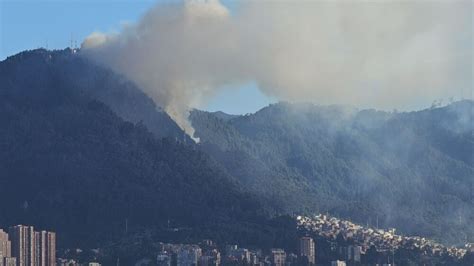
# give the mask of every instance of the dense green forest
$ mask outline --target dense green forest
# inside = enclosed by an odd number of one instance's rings
[[[60,247],[86,246],[93,247],[133,236],[124,232],[141,232],[148,229],[163,238],[198,239],[209,238],[266,245],[272,242],[277,235],[258,199],[242,190],[240,185],[206,154],[175,138],[159,138],[145,127],[143,122],[132,123],[122,119],[105,104],[97,99],[97,91],[92,92],[87,83],[71,82],[72,69],[62,68],[63,60],[79,60],[72,55],[70,50],[54,52],[40,50],[23,53],[8,59],[0,64],[0,79],[3,85],[0,90],[0,199],[0,229],[19,222],[58,232]],[[115,89],[120,92],[127,83],[105,83],[94,85],[97,90]],[[109,75],[107,71],[99,69],[97,73],[91,70],[90,75]],[[102,76],[81,76],[83,80],[92,79],[103,80]]]
[[[310,104],[298,104],[280,103],[266,107],[254,114],[223,118],[222,114],[194,111],[191,116],[197,135],[202,141],[200,147],[215,158],[250,191],[266,197],[288,212],[327,212],[365,224],[399,228],[402,232],[433,237],[445,243],[460,243],[474,240],[474,228],[470,223],[474,218],[474,171],[473,102],[465,100],[439,108],[432,108],[415,112],[386,112],[374,110],[360,110],[338,106],[318,106]]]
[[[0,63],[0,75],[3,89],[8,89],[10,93],[14,94],[22,99],[26,99],[34,97],[55,97],[54,93],[65,91],[75,91],[102,102],[120,117],[127,121],[135,123],[142,122],[149,131],[159,138],[168,137],[183,139],[184,133],[170,117],[146,95],[131,82],[119,75],[104,67],[94,63],[72,50],[68,48],[64,50],[50,51],[42,49],[23,52],[8,58]]]

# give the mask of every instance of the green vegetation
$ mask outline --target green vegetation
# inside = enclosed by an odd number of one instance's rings
[[[309,104],[294,104],[282,103],[269,106],[252,115],[241,116],[223,120],[211,113],[196,111],[191,116],[197,135],[202,141],[201,148],[217,160],[250,191],[266,197],[284,212],[328,212],[360,223],[399,228],[404,233],[433,237],[444,243],[460,243],[474,240],[474,228],[468,224],[474,219],[474,139],[472,134],[474,126],[473,101],[461,101],[442,108],[435,108],[409,113],[392,113],[373,110],[357,110],[335,106],[317,106]]]
[[[0,90],[0,193],[0,226],[4,228],[13,224],[23,223],[57,231],[61,246],[93,246],[122,237],[125,233],[126,222],[130,231],[146,228],[158,231],[169,230],[168,226],[187,229],[189,235],[200,236],[204,228],[234,225],[235,231],[244,228],[244,223],[259,224],[266,219],[257,200],[252,196],[241,191],[238,185],[205,154],[174,139],[158,139],[141,123],[134,124],[119,117],[105,104],[97,100],[95,94],[66,78],[69,72],[48,59],[50,54],[60,56],[69,51],[50,53],[42,50],[18,55],[0,64],[0,74],[2,86]]]
[[[240,116],[193,111],[191,119],[202,142],[195,146],[172,120],[132,83],[66,49],[62,51],[37,50],[20,53],[0,63],[0,224],[4,227],[16,223],[26,223],[58,231],[61,242],[81,245],[132,237],[124,233],[126,220],[129,232],[151,231],[156,238],[194,240],[204,237],[267,247],[286,232],[292,233],[289,225],[281,227],[268,218],[284,214],[326,212],[362,223],[399,228],[404,233],[433,237],[444,243],[474,242],[474,227],[468,223],[474,219],[474,176],[473,101],[462,101],[443,107],[408,113],[384,112],[372,110],[359,111],[335,106],[324,107],[307,104],[280,103],[267,107],[252,115]],[[179,228],[179,234],[169,234],[171,228]]]

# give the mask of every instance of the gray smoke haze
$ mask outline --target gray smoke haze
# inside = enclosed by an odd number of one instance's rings
[[[346,104],[391,109],[431,102],[435,99],[453,97],[469,97],[473,89],[473,6],[472,1],[336,1],[244,1],[234,10],[230,11],[217,0],[158,4],[150,10],[135,24],[124,26],[121,32],[112,34],[94,33],[85,39],[82,45],[83,51],[88,55],[131,79],[171,115],[174,120],[192,137],[194,131],[188,120],[189,108],[202,107],[222,86],[255,82],[265,94],[285,101],[309,101],[322,104]]]

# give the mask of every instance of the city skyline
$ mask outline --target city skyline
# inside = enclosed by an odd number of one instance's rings
[[[9,227],[8,232],[6,232],[0,229],[0,266],[56,266],[56,234],[45,230],[39,231],[35,231],[33,226],[16,225]]]

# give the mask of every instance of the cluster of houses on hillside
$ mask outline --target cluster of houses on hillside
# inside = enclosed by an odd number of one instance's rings
[[[459,259],[463,257],[468,252],[466,248],[447,247],[434,241],[422,237],[397,235],[394,228],[388,230],[366,227],[347,221],[325,215],[317,215],[312,217],[300,216],[297,217],[298,227],[308,231],[313,232],[320,236],[330,239],[336,239],[339,235],[344,238],[353,240],[361,249],[362,253],[366,252],[369,248],[373,246],[380,252],[393,252],[400,248],[411,250],[419,250],[426,254],[441,256],[446,254],[452,257]]]

